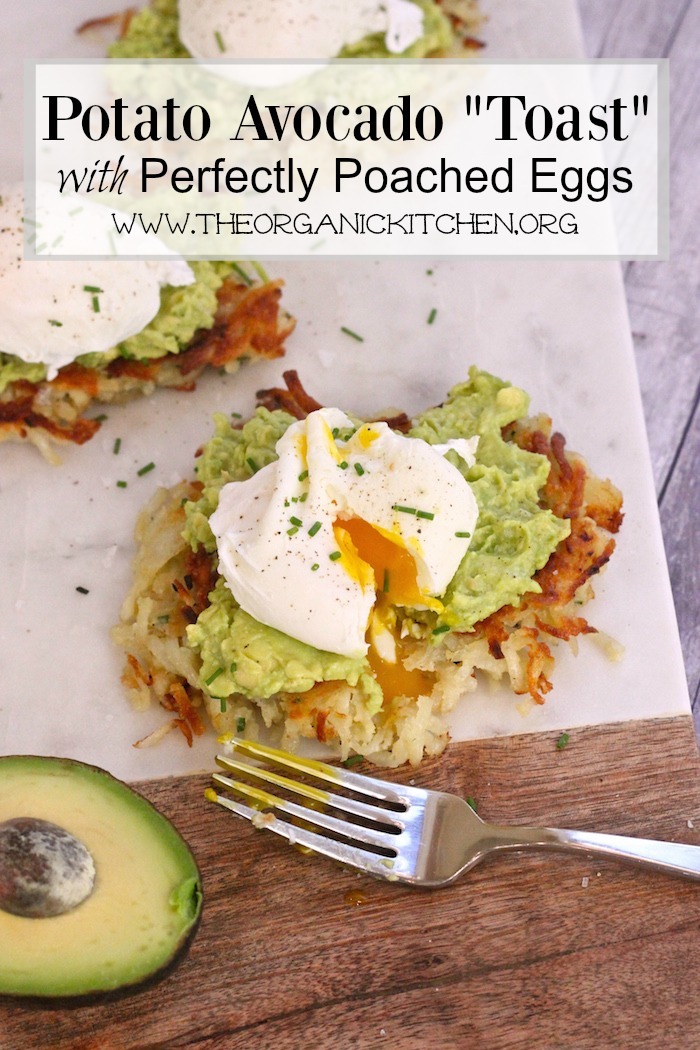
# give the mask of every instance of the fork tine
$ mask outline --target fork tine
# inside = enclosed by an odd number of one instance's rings
[[[305,759],[256,742],[244,740],[233,736],[224,736],[218,741],[231,749],[264,761],[269,761],[296,772],[305,774],[335,785],[342,784],[359,794],[372,798],[397,804],[402,804],[415,793],[423,795],[411,788],[374,778],[370,778],[312,759]]]
[[[406,873],[398,869],[400,857],[395,860],[370,853],[363,849],[343,842],[330,839],[309,830],[292,825],[269,813],[262,827],[286,839],[291,844],[298,845],[346,865],[387,880],[399,880],[406,877]],[[218,804],[252,823],[255,817],[260,817],[260,810],[251,808],[228,797],[219,794],[212,789],[207,789],[205,795],[208,800]]]
[[[357,841],[365,846],[373,846],[396,853],[399,835],[376,831],[357,824],[342,820],[315,809],[282,799],[269,792],[240,781],[234,780],[219,773],[213,773],[213,779],[217,784],[250,798],[266,807],[278,810],[321,828]],[[400,827],[393,825],[399,831]]]
[[[400,820],[402,814],[317,788],[286,777],[264,767],[217,755],[216,762],[225,770],[244,773],[312,800],[378,823],[383,823],[401,829]]]

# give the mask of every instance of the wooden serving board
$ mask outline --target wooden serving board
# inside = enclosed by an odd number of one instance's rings
[[[205,904],[201,926],[186,958],[156,985],[116,1000],[68,1009],[5,1001],[0,1006],[0,1048],[30,1050],[38,1046],[75,1050],[171,1050],[182,1047],[210,1050],[389,1048],[442,1048],[659,1047],[700,1045],[700,1015],[692,973],[700,946],[700,884],[580,856],[512,854],[491,858],[450,888],[427,892],[375,881],[301,853],[202,800],[207,777],[183,777],[137,785],[180,829],[194,849],[204,875]],[[684,716],[573,730],[567,748],[556,750],[557,734],[527,735],[452,745],[441,759],[393,777],[474,797],[481,815],[502,822],[531,822],[700,843],[700,775],[691,717]]]

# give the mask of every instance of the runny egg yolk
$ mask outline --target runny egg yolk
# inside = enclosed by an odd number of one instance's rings
[[[435,680],[435,674],[405,668],[402,656],[403,645],[392,629],[395,620],[390,611],[391,605],[428,606],[439,611],[442,607],[438,601],[422,593],[418,584],[415,560],[406,548],[360,518],[335,521],[334,531],[346,571],[364,587],[374,585],[377,595],[376,611],[386,629],[392,630],[396,652],[396,662],[384,659],[372,641],[371,634],[368,629],[369,650],[367,656],[371,669],[386,698],[405,696],[413,698],[431,693]]]

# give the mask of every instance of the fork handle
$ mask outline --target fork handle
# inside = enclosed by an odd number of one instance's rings
[[[625,862],[635,863],[658,870],[700,880],[700,846],[616,835],[565,829],[489,825],[490,849],[511,849],[538,848],[579,852]]]

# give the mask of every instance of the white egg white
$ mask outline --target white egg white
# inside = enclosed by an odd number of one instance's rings
[[[436,609],[467,550],[478,512],[472,490],[458,469],[429,443],[393,432],[384,422],[356,426],[341,410],[330,408],[311,413],[306,419],[292,424],[277,444],[278,459],[245,480],[224,485],[210,524],[217,541],[220,571],[241,608],[261,622],[317,648],[351,657],[366,655],[368,623],[382,583],[348,540],[343,524],[357,519],[370,525],[378,535],[409,554],[415,566],[415,582],[420,589],[413,606]],[[473,462],[476,440],[449,443],[469,463]],[[382,633],[378,623],[372,633]]]
[[[204,60],[220,58],[235,59],[327,59],[335,57],[344,46],[356,43],[369,34],[384,33],[387,49],[393,53],[401,53],[423,35],[423,11],[411,0],[318,0],[184,0],[179,0],[179,35],[183,43],[194,57]]]
[[[60,368],[86,353],[105,352],[143,329],[160,309],[160,288],[165,285],[190,285],[195,279],[191,268],[179,257],[165,258],[161,261],[36,259],[24,259],[25,226],[23,220],[24,205],[22,187],[14,185],[0,191],[0,300],[4,320],[0,329],[0,352],[14,355],[29,363],[41,363],[47,366],[47,378],[53,379]],[[86,223],[96,209],[105,210],[102,206],[84,201],[81,206]],[[37,238],[45,235],[40,229]]]

